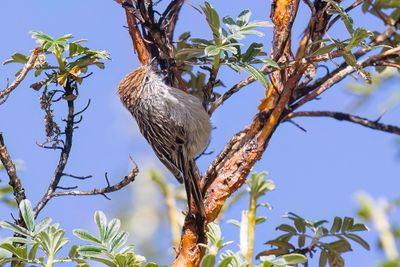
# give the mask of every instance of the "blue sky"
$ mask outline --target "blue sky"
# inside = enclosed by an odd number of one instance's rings
[[[94,75],[85,81],[77,106],[84,106],[89,97],[93,101],[74,137],[74,145],[67,171],[79,175],[93,175],[94,179],[78,184],[84,189],[105,186],[104,172],[108,172],[112,182],[118,182],[130,169],[129,154],[136,160],[144,175],[146,166],[161,166],[145,141],[139,134],[135,123],[119,102],[116,92],[117,83],[127,73],[138,66],[127,30],[123,27],[126,23],[123,10],[111,0],[25,1],[23,5],[19,1],[2,0],[0,12],[0,31],[1,37],[0,62],[5,60],[16,51],[26,53],[36,45],[28,33],[32,30],[39,30],[56,37],[71,32],[75,37],[88,39],[88,47],[109,50],[113,61],[106,62],[106,70],[95,70]],[[357,205],[355,192],[364,191],[375,197],[398,198],[400,165],[393,136],[346,123],[322,118],[302,118],[295,120],[308,130],[306,134],[287,122],[280,126],[274,135],[264,156],[254,167],[254,171],[267,170],[278,188],[265,198],[275,209],[264,213],[269,219],[259,229],[257,236],[257,250],[261,250],[264,242],[277,236],[274,227],[284,221],[281,216],[289,210],[311,219],[330,219],[336,216],[355,216]],[[58,153],[38,148],[35,143],[44,140],[43,114],[39,107],[38,93],[28,87],[35,79],[31,75],[0,108],[0,129],[3,133],[10,152],[14,159],[21,159],[24,163],[19,173],[29,197],[35,204],[45,192],[57,161]],[[69,231],[78,227],[93,229],[92,216],[95,210],[102,209],[109,217],[117,214],[132,202],[140,184],[146,183],[146,179],[141,175],[142,181],[111,195],[112,200],[108,201],[102,197],[69,197],[53,199],[42,212],[42,216],[51,216]],[[256,83],[237,93],[212,116],[212,123],[216,128],[212,134],[211,150],[220,151],[231,136],[250,122],[264,93],[260,84]],[[241,10],[248,8],[252,10],[254,19],[269,20],[270,1],[253,0],[249,1],[210,1],[222,15],[236,16]],[[306,105],[303,110],[345,110],[355,98],[345,91],[345,82],[329,90],[319,101]],[[175,34],[190,30],[195,37],[210,37],[210,32],[202,15],[185,3]],[[372,266],[384,256],[377,252],[375,240],[376,236],[373,229],[370,233],[362,235],[372,243],[373,252],[367,252],[354,243],[354,251],[345,258],[349,266]],[[391,88],[398,88],[399,83],[393,83],[368,106],[358,111],[360,115],[376,118],[379,102]],[[299,40],[307,20],[306,10],[303,6],[294,28],[293,43]],[[11,81],[19,65],[0,66],[0,88],[5,87],[8,77]],[[231,70],[222,70],[221,77],[228,88],[246,75],[235,75]],[[383,117],[382,122],[400,125],[399,108],[394,108]],[[223,221],[222,225],[226,240],[237,240],[238,230]],[[247,203],[245,199],[233,208],[226,218],[240,218],[240,212]],[[270,51],[271,29],[264,29],[266,37],[250,39],[265,43],[266,51]],[[200,158],[199,165],[203,171],[216,154]],[[380,26],[357,16],[356,24],[376,27]],[[10,211],[0,205],[0,219],[10,219]],[[168,245],[169,231],[164,227],[160,236],[163,244]],[[66,179],[60,184],[64,186],[77,185],[76,181]],[[62,105],[56,114],[59,119],[66,110]],[[199,5],[201,1],[190,1],[190,5]],[[162,263],[168,263],[169,259],[163,258]],[[4,182],[7,178],[2,173],[1,177]],[[161,201],[157,197],[149,201]],[[316,261],[309,266],[317,266]],[[136,237],[132,234],[133,243]]]

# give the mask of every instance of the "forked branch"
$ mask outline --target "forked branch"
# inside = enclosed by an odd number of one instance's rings
[[[27,62],[22,69],[16,78],[7,88],[2,91],[0,91],[0,105],[4,103],[7,99],[10,93],[17,88],[19,84],[23,81],[28,73],[34,66],[37,58],[42,48],[38,47],[33,50],[33,51]]]

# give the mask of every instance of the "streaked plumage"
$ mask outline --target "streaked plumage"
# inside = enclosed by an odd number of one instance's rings
[[[208,143],[211,130],[211,127],[208,114],[204,109],[200,100],[194,96],[175,88],[170,87],[163,82],[158,74],[153,71],[150,66],[143,66],[128,74],[119,84],[118,93],[122,102],[135,118],[142,134],[151,146],[160,160],[173,174],[180,183],[184,182],[189,203],[192,196],[201,213],[204,215],[204,210],[195,161],[195,157],[201,153]]]

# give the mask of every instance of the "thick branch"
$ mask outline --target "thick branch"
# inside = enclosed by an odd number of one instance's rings
[[[377,130],[386,132],[394,134],[400,135],[400,127],[395,126],[381,123],[378,121],[373,121],[357,116],[345,113],[340,112],[320,111],[305,111],[301,112],[294,112],[287,115],[287,119],[298,117],[330,117],[334,119],[342,121],[346,121],[358,124],[362,126]]]
[[[16,168],[12,160],[5,144],[4,139],[2,133],[0,133],[0,159],[9,177],[10,181],[9,183],[13,190],[16,202],[17,202],[18,206],[20,202],[26,198],[24,189],[18,176],[17,175]]]
[[[138,59],[142,65],[148,64],[150,61],[150,57],[149,53],[148,48],[138,28],[136,20],[133,13],[129,11],[128,7],[132,7],[132,1],[130,0],[116,0],[116,2],[120,4],[124,7],[128,25],[129,33],[131,37],[134,48],[138,55]]]
[[[33,68],[36,60],[42,48],[38,47],[33,50],[33,51],[27,62],[14,81],[7,88],[2,91],[0,91],[0,105],[4,103],[9,95],[13,90],[17,88],[17,87],[23,80],[26,76],[29,71]]]

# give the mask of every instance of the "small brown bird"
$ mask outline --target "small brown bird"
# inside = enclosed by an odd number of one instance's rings
[[[189,206],[189,213],[192,212],[190,206],[192,196],[197,209],[202,214],[200,215],[205,216],[203,197],[200,188],[198,170],[195,161],[195,157],[201,153],[207,145],[210,137],[211,127],[209,117],[198,98],[175,88],[169,86],[164,83],[159,75],[150,66],[143,66],[133,71],[123,78],[119,85],[118,92],[121,100],[125,106],[135,118],[142,134],[151,146],[159,159],[173,174],[180,183],[184,182]]]

